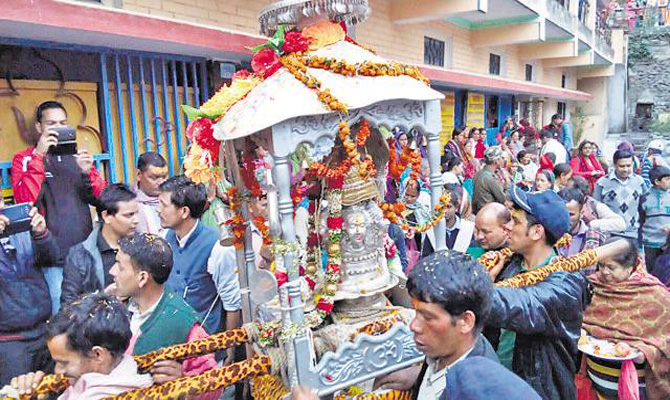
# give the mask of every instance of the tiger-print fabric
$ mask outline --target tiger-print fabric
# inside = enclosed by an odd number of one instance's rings
[[[498,263],[502,257],[508,258],[512,256],[513,252],[508,248],[505,248],[498,251],[490,251],[485,253],[478,258],[478,260],[485,268],[488,271],[492,270]]]
[[[248,331],[243,327],[229,330],[187,343],[166,347],[138,356],[134,357],[140,372],[148,371],[151,366],[158,361],[169,360],[181,361],[188,358],[211,353],[215,351],[229,348],[236,345],[245,343],[249,341]]]
[[[555,272],[574,272],[593,264],[597,261],[597,254],[595,250],[586,250],[569,257],[559,257],[546,266],[524,273],[518,275],[500,282],[496,283],[496,286],[509,287],[515,287],[532,286],[542,281]]]
[[[280,400],[284,399],[286,395],[290,393],[290,390],[284,386],[282,379],[276,375],[255,376],[251,381],[251,388],[252,398],[256,400]]]
[[[388,331],[395,324],[399,322],[404,322],[403,316],[396,312],[378,321],[375,321],[359,328],[349,336],[349,341],[353,341],[358,335],[363,334],[367,334],[371,336],[375,336],[380,335]]]
[[[412,397],[412,391],[393,390],[389,390],[381,393],[372,392],[359,395],[360,396],[355,397],[355,400],[410,400]]]
[[[53,375],[48,375],[43,378],[31,395],[24,394],[19,396],[20,400],[25,400],[36,399],[40,395],[44,395],[54,393],[59,393],[64,391],[68,387],[68,382],[66,378],[62,375],[51,374]]]
[[[155,385],[147,388],[132,390],[116,396],[103,399],[106,400],[141,400],[184,399],[191,396],[213,391],[223,387],[229,386],[248,378],[256,376],[269,374],[271,369],[271,359],[267,356],[255,356],[248,360],[232,364],[228,366],[213,369],[192,377],[185,377],[159,385]]]

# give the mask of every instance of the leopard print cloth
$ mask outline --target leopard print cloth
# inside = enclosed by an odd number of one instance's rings
[[[271,368],[271,359],[267,356],[255,356],[248,360],[232,364],[228,366],[213,369],[193,377],[185,377],[159,385],[155,385],[147,388],[132,390],[116,396],[103,399],[106,400],[140,400],[185,399],[189,396],[192,396],[213,391],[223,387],[229,386],[251,377],[270,374]]]
[[[24,394],[19,396],[20,400],[25,400],[36,399],[38,395],[44,395],[54,393],[60,393],[64,391],[68,386],[68,382],[66,378],[62,375],[54,375],[48,375],[43,378],[36,389],[35,389],[31,395]]]
[[[597,254],[595,250],[586,250],[569,257],[557,257],[552,262],[545,266],[532,271],[526,272],[505,280],[496,283],[496,286],[509,287],[515,287],[532,286],[542,281],[555,272],[575,272],[597,262]],[[495,251],[487,252],[477,260],[489,271],[498,263],[501,257],[509,257],[513,254],[510,249],[506,248],[499,251]]]
[[[218,350],[227,349],[236,345],[245,343],[249,341],[249,335],[247,329],[242,327],[225,331],[205,338],[182,344],[166,347],[138,356],[134,357],[140,372],[148,371],[153,364],[159,361],[170,360],[181,361],[188,358],[211,353]]]
[[[403,316],[396,312],[393,312],[392,314],[378,321],[375,321],[359,328],[354,332],[350,335],[349,340],[351,343],[360,334],[366,334],[371,336],[375,336],[380,335],[390,330],[393,325],[399,322],[404,322]]]

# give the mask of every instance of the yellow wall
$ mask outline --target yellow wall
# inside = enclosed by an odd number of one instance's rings
[[[68,112],[68,121],[70,126],[76,126],[80,121],[83,114],[78,102],[69,97],[56,97],[59,82],[52,81],[16,80],[12,83],[21,95],[18,96],[0,96],[0,144],[0,161],[10,161],[16,152],[30,146],[21,138],[16,119],[11,107],[17,107],[25,117],[26,124],[33,130],[35,109],[41,103],[48,100],[55,100],[63,103]],[[85,124],[99,130],[99,121],[97,105],[97,83],[78,83],[66,83],[64,90],[77,93],[86,105],[87,113]],[[87,130],[79,129],[77,133],[78,147],[88,149],[92,154],[100,153],[102,147],[96,135]],[[0,91],[7,90],[7,81],[2,80],[0,84]]]

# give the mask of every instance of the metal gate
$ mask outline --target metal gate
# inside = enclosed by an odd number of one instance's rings
[[[188,144],[185,135],[185,130],[189,121],[181,111],[181,103],[197,107],[209,97],[206,64],[204,59],[171,55],[116,51],[102,51],[100,55],[101,80],[100,87],[102,129],[106,142],[106,150],[110,161],[109,170],[109,179],[113,182],[121,181],[128,184],[132,181],[136,158],[144,151],[155,151],[163,155],[168,162],[170,175],[178,173]]]

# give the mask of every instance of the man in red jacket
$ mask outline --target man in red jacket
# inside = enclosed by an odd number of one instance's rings
[[[62,104],[54,101],[48,101],[39,105],[36,112],[35,130],[41,135],[35,146],[19,152],[13,157],[11,170],[13,191],[16,202],[33,202],[46,219],[47,225],[61,250],[61,254],[66,254],[71,246],[86,239],[92,230],[92,222],[89,204],[95,205],[97,198],[107,184],[93,165],[93,158],[85,149],[74,155],[51,155],[49,149],[57,144],[57,134],[54,129],[67,127],[67,113]],[[45,268],[45,274],[52,299],[52,309],[54,313],[58,310],[62,277],[62,268]]]

